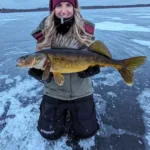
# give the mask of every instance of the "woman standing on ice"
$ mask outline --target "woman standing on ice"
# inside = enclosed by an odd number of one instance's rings
[[[92,83],[91,76],[92,76],[100,72],[99,66],[93,66],[95,67],[90,67],[86,70],[81,72],[69,74],[64,74],[65,81],[62,87],[58,85],[54,81],[52,73],[47,81],[42,81],[42,70],[32,69],[29,70],[29,74],[36,79],[40,81],[44,84],[44,92],[43,99],[40,106],[40,115],[38,123],[38,130],[43,137],[50,140],[58,139],[65,133],[66,129],[66,120],[71,120],[69,131],[66,131],[75,137],[80,139],[83,138],[88,138],[94,135],[98,131],[99,127],[96,117],[95,105],[93,98]],[[37,40],[37,51],[48,47],[51,48],[74,48],[81,49],[87,47],[91,44],[94,39],[94,25],[90,22],[83,19],[80,13],[78,4],[77,0],[50,0],[50,15],[42,20],[40,24],[37,29],[32,32],[33,37]]]

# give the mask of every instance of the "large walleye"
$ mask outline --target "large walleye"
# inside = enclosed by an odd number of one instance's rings
[[[137,68],[144,64],[146,60],[146,56],[140,56],[122,60],[116,60],[112,59],[112,57],[109,51],[105,45],[101,42],[99,41],[95,41],[86,49],[81,49],[83,50],[75,49],[46,49],[24,56],[19,58],[18,60],[17,67],[35,68],[44,70],[43,74],[42,79],[46,80],[48,78],[50,71],[51,73],[52,71],[55,82],[59,85],[63,85],[64,81],[64,77],[62,73],[70,73],[79,72],[85,70],[90,66],[100,65],[98,66],[103,67],[107,66],[116,68],[120,73],[127,85],[131,85],[133,84],[133,80],[134,72]]]

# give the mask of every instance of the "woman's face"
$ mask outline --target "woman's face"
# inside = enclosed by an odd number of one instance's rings
[[[70,3],[66,2],[62,2],[60,3],[56,6],[56,7],[54,11],[56,16],[59,18],[69,18],[73,16],[74,15],[74,11],[73,7]]]

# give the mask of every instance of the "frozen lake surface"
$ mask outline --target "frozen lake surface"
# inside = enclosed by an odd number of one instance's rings
[[[150,68],[150,8],[127,8],[125,9],[86,10],[83,10],[82,13],[85,18],[95,23],[96,27],[95,34],[97,39],[103,41],[111,51],[114,59],[123,59],[135,56],[143,55],[147,55],[147,62],[135,72],[134,84],[132,87],[128,87],[123,81],[119,73],[114,68],[107,68],[101,69],[101,73],[93,77],[94,90],[94,94],[97,112],[97,117],[100,125],[100,129],[95,136],[86,140],[82,140],[72,149],[81,150],[146,150],[150,149]],[[50,142],[41,137],[36,128],[39,115],[39,105],[41,101],[43,85],[30,77],[27,73],[28,70],[15,67],[17,58],[25,54],[33,52],[35,49],[36,42],[30,35],[31,31],[34,30],[41,20],[48,15],[48,12],[33,12],[31,13],[22,13],[0,14],[0,53],[1,51],[0,60],[0,149],[5,150],[50,150],[71,150],[72,148],[66,144],[67,137],[63,137],[57,141]]]

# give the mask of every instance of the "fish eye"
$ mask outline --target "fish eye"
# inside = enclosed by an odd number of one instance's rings
[[[19,60],[23,61],[24,60],[29,56],[25,55],[27,56],[23,56],[17,59],[17,61],[21,61]]]
[[[26,59],[28,56],[27,55],[25,56],[20,57],[20,59]]]

